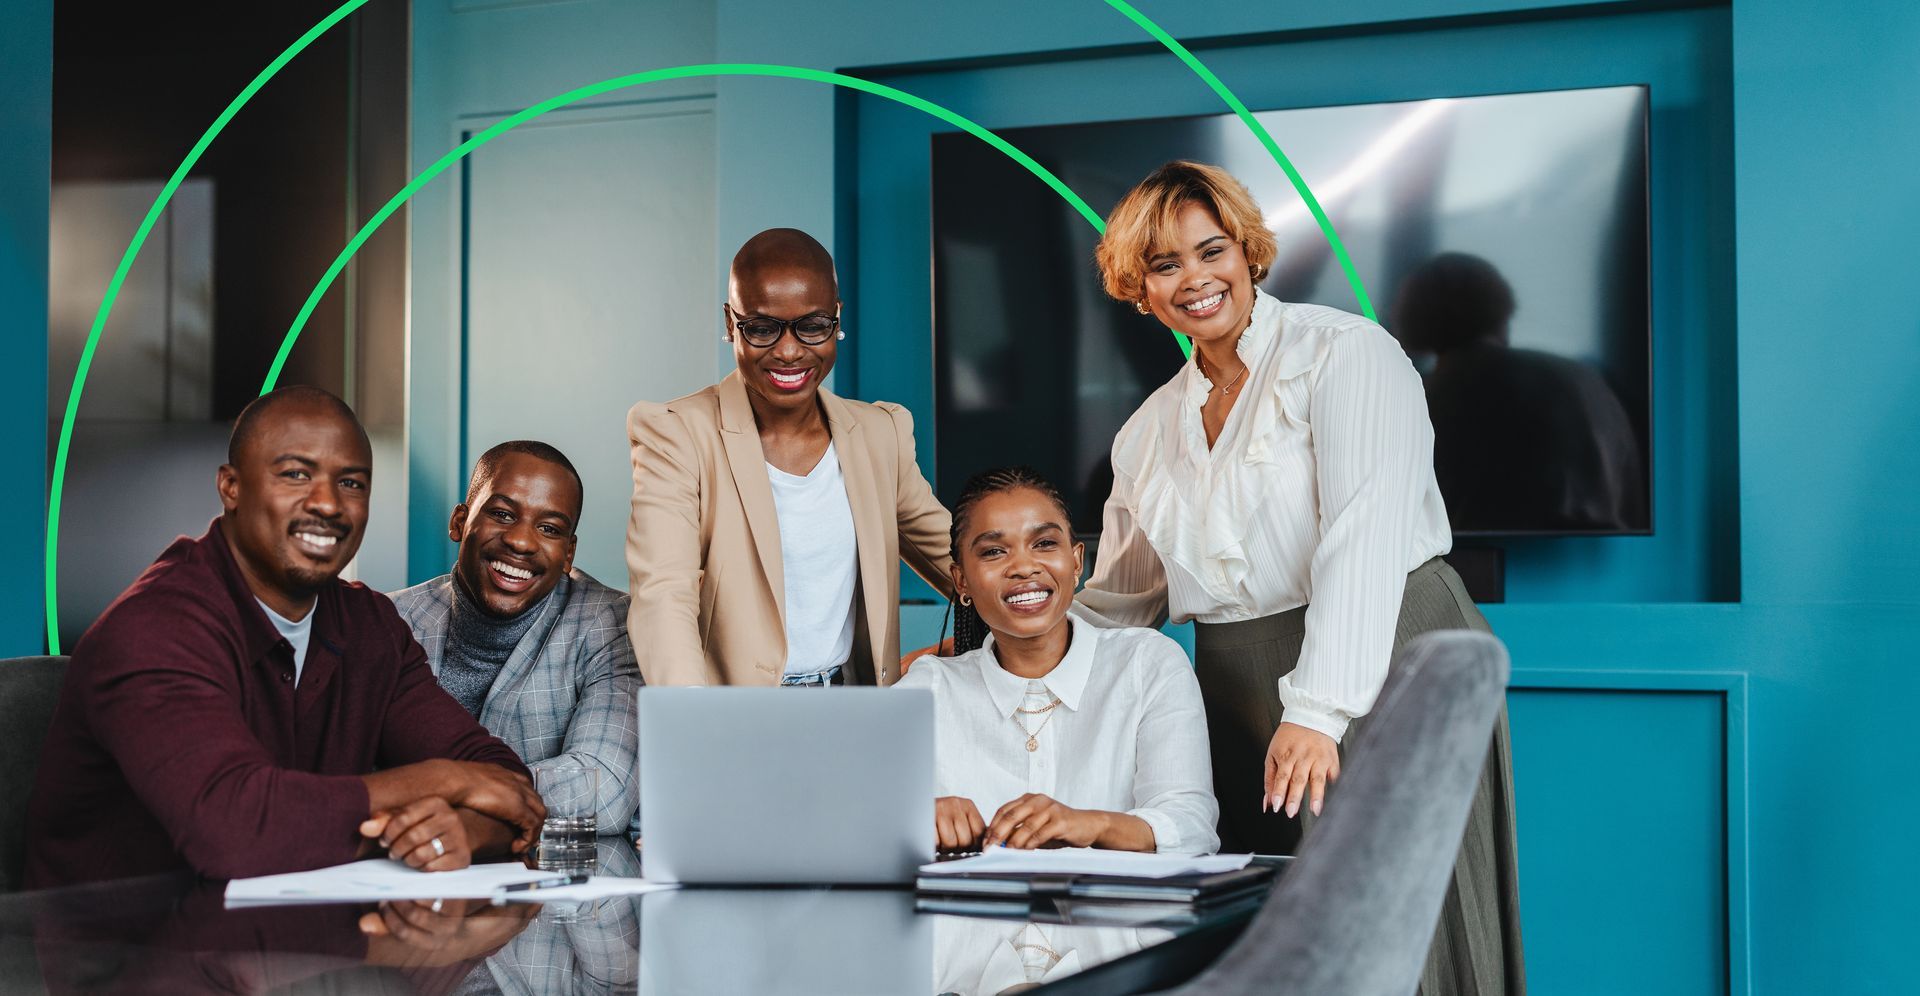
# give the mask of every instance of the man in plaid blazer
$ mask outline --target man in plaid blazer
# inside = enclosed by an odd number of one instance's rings
[[[546,443],[518,440],[496,445],[476,461],[466,499],[453,509],[448,536],[460,545],[454,572],[392,594],[394,604],[417,638],[439,683],[492,733],[514,749],[534,772],[562,761],[578,761],[598,770],[597,827],[601,834],[625,832],[637,809],[637,693],[642,682],[626,627],[629,597],[572,567],[583,489],[578,474],[564,455]]]

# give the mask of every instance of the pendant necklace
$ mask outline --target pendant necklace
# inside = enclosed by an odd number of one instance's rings
[[[1243,362],[1242,370],[1229,383],[1222,387],[1212,389],[1223,396],[1229,393],[1248,373],[1250,365]],[[1200,363],[1202,375],[1206,373],[1205,364]]]
[[[1020,708],[1016,710],[1016,715],[1011,717],[1016,724],[1027,737],[1025,743],[1026,751],[1035,752],[1038,748],[1037,736],[1051,720],[1053,711],[1063,703],[1058,697],[1054,696],[1049,704],[1041,708],[1031,709]],[[1024,725],[1018,718],[1018,714],[1041,714],[1047,714],[1040,725],[1031,731],[1027,730]]]

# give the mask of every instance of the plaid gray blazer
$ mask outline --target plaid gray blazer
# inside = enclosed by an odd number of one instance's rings
[[[486,959],[455,992],[455,996],[498,993],[504,996],[597,996],[636,992],[639,972],[642,895],[609,897],[589,904],[551,904],[503,948]],[[602,839],[597,848],[596,874],[620,877],[638,877],[641,873],[639,858],[627,840]],[[563,923],[553,914],[563,912],[573,914]]]
[[[562,579],[539,611],[543,614],[519,642],[489,690],[478,718],[483,727],[506,743],[535,771],[560,758],[588,763],[599,768],[597,827],[602,835],[625,832],[638,807],[637,748],[637,694],[642,682],[626,627],[630,596],[601,584],[576,567]],[[389,596],[423,648],[434,675],[442,668],[454,589],[451,574],[396,592]]]

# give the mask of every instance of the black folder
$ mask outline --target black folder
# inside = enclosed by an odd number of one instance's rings
[[[974,896],[920,893],[916,896],[915,911],[922,913],[995,918],[1054,924],[1092,926],[1176,926],[1200,924],[1220,918],[1252,914],[1266,901],[1266,891],[1257,889],[1201,904],[1157,901],[1078,900],[1019,897]]]
[[[1273,879],[1277,865],[1262,862],[1228,872],[1171,876],[1159,878],[1105,875],[1066,875],[1023,873],[968,873],[918,876],[915,891],[922,896],[985,898],[1032,901],[1059,900],[1098,900],[1120,902],[1156,902],[1200,907],[1231,902],[1253,894],[1263,894]]]

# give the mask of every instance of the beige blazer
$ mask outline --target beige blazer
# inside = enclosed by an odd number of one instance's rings
[[[780,681],[786,657],[782,552],[776,510],[760,440],[744,387],[737,371],[710,388],[665,404],[639,402],[629,411],[628,427],[634,487],[626,548],[630,587],[629,632],[647,685],[774,685]],[[899,677],[898,564],[903,557],[919,575],[950,597],[950,517],[916,467],[911,415],[899,405],[844,400],[823,389],[819,393],[848,492],[858,549],[855,639],[847,682],[888,685]]]

